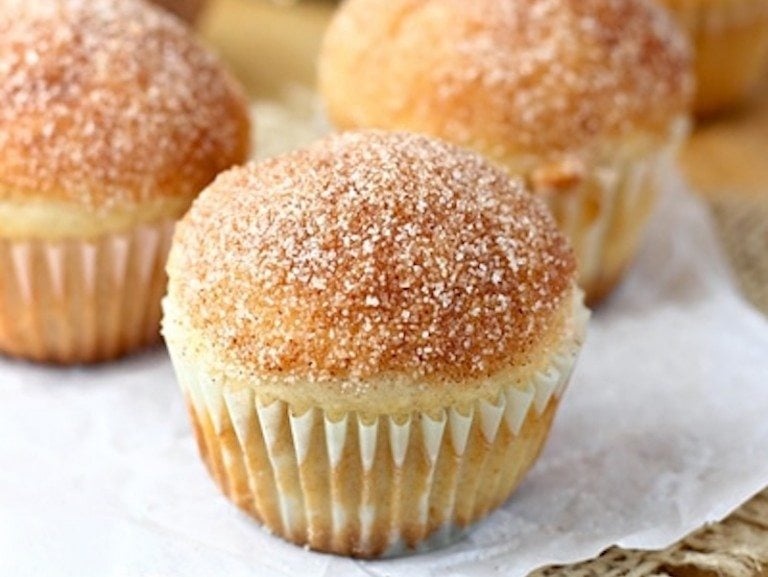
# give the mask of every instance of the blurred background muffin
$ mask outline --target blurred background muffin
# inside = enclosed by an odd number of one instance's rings
[[[668,8],[689,33],[695,46],[695,68],[697,85],[695,103],[696,113],[703,115],[725,110],[743,103],[749,96],[753,96],[758,85],[768,72],[768,0],[659,0]]]
[[[0,352],[31,359],[67,363],[107,360],[158,340],[160,300],[165,288],[164,265],[174,222],[219,171],[246,159],[249,145],[248,106],[239,86],[216,59],[194,39],[188,29],[166,12],[138,0],[52,0],[32,3],[5,0],[0,19]]]
[[[514,175],[525,175],[534,190],[545,197],[558,222],[571,239],[579,263],[581,283],[590,302],[597,302],[615,286],[635,253],[660,184],[659,179],[685,135],[693,86],[689,47],[680,29],[662,8],[644,0],[447,0],[440,2],[349,0],[337,11],[326,34],[319,61],[319,89],[331,121],[340,128],[369,127],[408,129],[434,135],[479,151]]]

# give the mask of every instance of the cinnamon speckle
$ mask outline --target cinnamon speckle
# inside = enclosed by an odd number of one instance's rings
[[[1,0],[0,7],[0,199],[30,200],[55,199],[97,209],[128,205],[159,196],[194,196],[220,171],[245,159],[248,147],[248,106],[239,87],[213,55],[203,48],[180,22],[160,9],[135,0],[49,0],[43,1]]]
[[[393,128],[422,132],[472,147],[501,162],[519,154],[555,154],[591,151],[606,139],[644,131],[666,135],[672,121],[688,112],[693,90],[690,48],[683,33],[664,9],[646,0],[435,0],[348,0],[337,13],[324,39],[320,63],[320,86],[330,117],[342,128]]]
[[[417,375],[478,376],[522,360],[545,335],[562,304],[572,293],[575,264],[569,246],[540,202],[476,154],[415,134],[370,131],[333,135],[308,148],[224,173],[199,197],[177,229],[169,265],[170,296],[216,351],[253,371],[320,380],[342,377],[357,379],[394,370]]]

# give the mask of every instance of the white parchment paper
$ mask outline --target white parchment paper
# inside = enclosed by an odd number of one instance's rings
[[[513,497],[459,543],[442,551],[390,561],[362,562],[308,552],[272,537],[228,503],[217,491],[198,458],[184,408],[167,356],[161,348],[121,362],[90,369],[54,369],[0,359],[0,576],[90,577],[194,576],[453,576],[522,575],[540,564],[587,558],[613,543],[637,547],[665,545],[704,522],[719,518],[768,483],[768,322],[740,298],[728,274],[705,210],[673,175],[653,221],[642,252],[621,289],[594,316],[577,372],[559,413],[549,443],[535,469]],[[260,140],[284,125],[283,112],[273,110],[261,125]]]

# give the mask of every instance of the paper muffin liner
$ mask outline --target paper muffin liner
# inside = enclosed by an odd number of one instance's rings
[[[695,105],[696,112],[700,114],[713,113],[740,103],[764,77],[768,66],[768,3],[763,0],[676,0],[672,2],[666,1],[671,10],[690,35],[695,48],[696,58],[697,95]]]
[[[160,302],[166,286],[165,263],[175,223],[170,219],[156,224],[140,226],[129,232],[105,235],[93,240],[71,240],[57,241],[0,239],[0,351],[15,356],[44,362],[79,363],[107,360],[152,343],[159,339]]]
[[[687,125],[681,122],[670,143],[654,153],[638,158],[625,158],[587,169],[577,183],[564,188],[544,189],[534,183],[533,188],[543,195],[561,230],[569,237],[579,265],[579,284],[585,291],[588,304],[595,304],[605,297],[618,283],[637,251],[664,177],[669,171]]]
[[[557,406],[572,371],[588,313],[579,302],[578,335],[553,353],[546,368],[525,384],[511,383],[502,387],[496,399],[443,408],[429,413],[392,414],[330,413],[316,407],[299,413],[287,402],[259,397],[258,388],[209,373],[205,366],[184,350],[184,339],[166,336],[178,379],[187,401],[201,455],[217,484],[234,503],[283,538],[317,550],[361,557],[393,556],[445,545],[455,539],[467,526],[504,502],[536,460],[545,440]]]

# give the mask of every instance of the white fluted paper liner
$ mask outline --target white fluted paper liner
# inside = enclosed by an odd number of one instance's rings
[[[586,291],[588,303],[597,302],[616,285],[637,251],[661,185],[661,175],[668,174],[679,145],[687,129],[687,123],[681,120],[674,128],[670,144],[645,157],[621,159],[612,164],[597,166],[590,171],[579,184],[566,190],[556,190],[545,194],[545,198],[562,231],[569,237],[579,264],[579,285]]]
[[[502,387],[496,400],[479,400],[467,407],[445,407],[430,414],[417,412],[401,415],[330,414],[316,407],[297,414],[286,401],[260,399],[257,386],[231,382],[220,374],[211,374],[204,364],[183,351],[183,338],[166,334],[173,364],[189,405],[202,456],[218,484],[230,499],[282,537],[321,550],[364,557],[396,555],[443,545],[507,498],[537,457],[545,439],[559,399],[570,377],[586,322],[587,310],[578,304],[575,335],[552,354],[548,366],[523,386],[511,383]]]
[[[71,240],[57,241],[0,239],[0,350],[12,355],[35,360],[71,363],[105,360],[154,342],[159,336],[160,302],[166,285],[164,267],[173,231],[173,221],[165,220],[152,225],[143,225],[124,233],[106,235],[93,240]]]

